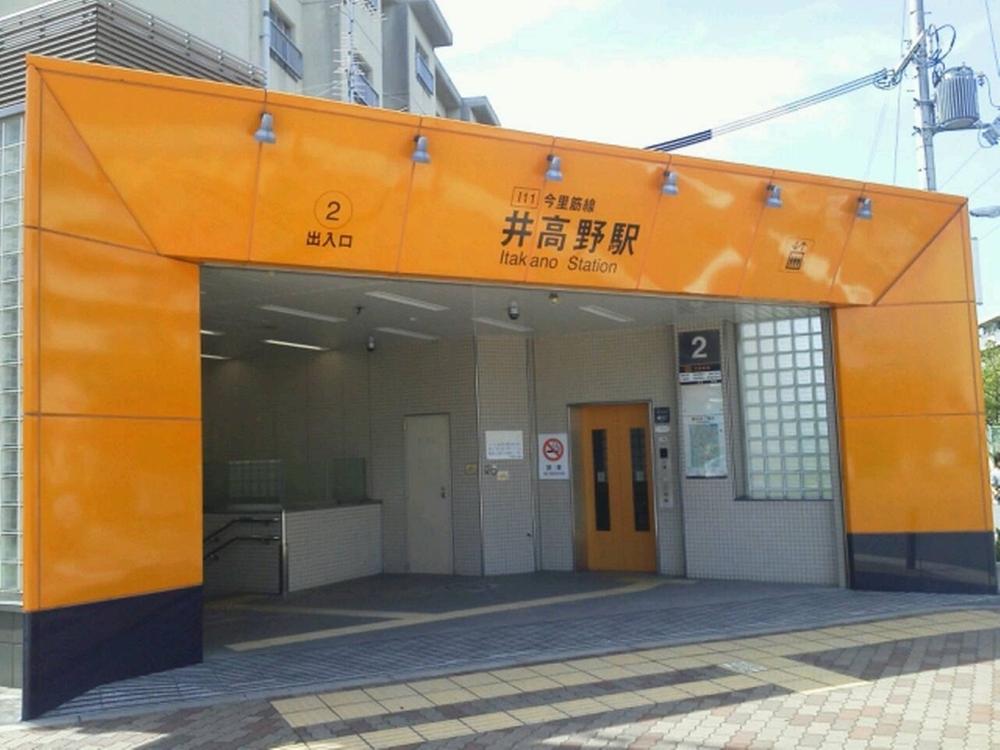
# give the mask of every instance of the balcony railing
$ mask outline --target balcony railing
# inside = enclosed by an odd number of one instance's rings
[[[362,70],[356,68],[352,71],[351,78],[352,99],[357,103],[372,107],[376,107],[380,106],[380,98],[379,94],[371,84],[367,77]]]
[[[271,32],[270,51],[272,56],[284,70],[297,79],[301,79],[303,75],[303,54],[283,29],[271,18]]]
[[[434,71],[430,68],[428,60],[424,56],[418,49],[415,55],[415,71],[417,80],[429,95],[433,95],[435,88]]]

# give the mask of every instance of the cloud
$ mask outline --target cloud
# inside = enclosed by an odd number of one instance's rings
[[[555,58],[521,58],[461,72],[461,86],[464,91],[487,92],[506,126],[624,145],[641,146],[716,125],[768,108],[807,91],[804,72],[785,58],[774,56],[743,57],[737,67],[724,57],[679,56],[668,59],[648,59],[607,58],[584,61]],[[782,70],[781,91],[777,92],[761,85],[773,70]]]
[[[456,44],[456,54],[475,55],[512,39],[523,29],[537,25],[559,14],[570,11],[577,15],[595,11],[613,4],[615,0],[505,0],[501,2],[482,2],[470,0],[438,0],[438,4],[454,33]]]

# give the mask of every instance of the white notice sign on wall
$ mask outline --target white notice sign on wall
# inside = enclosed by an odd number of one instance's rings
[[[486,460],[523,460],[524,456],[523,439],[523,432],[510,430],[500,431],[489,431],[485,431],[486,455]]]
[[[569,462],[567,433],[539,433],[538,438],[539,479],[569,479]]]

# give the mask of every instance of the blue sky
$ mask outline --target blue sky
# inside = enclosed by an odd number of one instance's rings
[[[463,95],[488,94],[505,126],[624,145],[641,146],[737,119],[896,64],[899,58],[904,0],[699,0],[505,0],[501,2],[437,0],[454,33],[454,47],[437,51]],[[687,154],[917,188],[912,106],[914,83],[908,78],[899,91],[884,92],[872,87],[798,113],[684,150]],[[1000,147],[979,149],[974,131],[938,135],[935,139],[939,190],[969,196],[971,206],[1000,205]],[[925,0],[929,23],[954,24],[959,36],[946,65],[967,64],[989,76],[1000,103],[1000,75],[994,62],[983,0]],[[1000,314],[1000,219],[972,219],[973,235],[979,237],[984,304],[979,309],[980,320]],[[980,106],[983,120],[999,116],[981,88]],[[989,0],[995,29],[1000,31],[1000,0]]]

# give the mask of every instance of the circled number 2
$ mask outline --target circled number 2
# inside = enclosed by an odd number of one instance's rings
[[[691,341],[693,348],[692,354],[691,355],[692,359],[705,359],[709,356],[705,350],[707,347],[707,339],[703,336],[694,336]]]
[[[314,217],[323,227],[340,230],[346,227],[353,217],[353,206],[350,197],[342,191],[332,190],[325,192],[318,197],[314,203]]]

